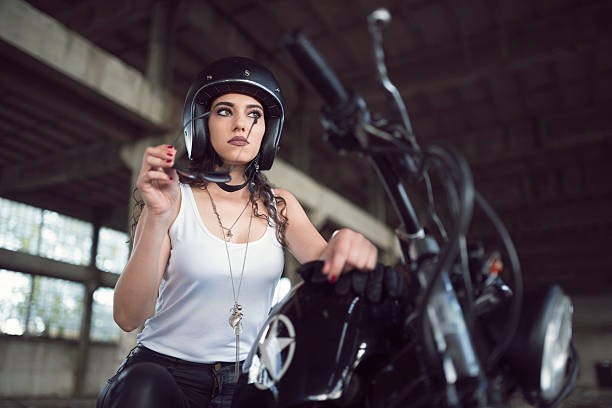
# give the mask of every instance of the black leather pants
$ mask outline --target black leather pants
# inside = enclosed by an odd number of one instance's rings
[[[128,407],[135,408],[146,407],[151,408],[172,407],[183,408],[216,406],[221,407],[231,406],[231,401],[234,390],[234,384],[229,379],[228,373],[233,370],[233,363],[222,363],[210,364],[190,362],[158,353],[139,345],[131,351],[118,370],[116,374],[107,381],[98,395],[96,408],[111,408]]]

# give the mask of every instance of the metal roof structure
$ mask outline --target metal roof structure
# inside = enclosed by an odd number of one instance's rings
[[[605,0],[490,1],[406,0],[368,1],[214,0],[152,1],[4,0],[1,5],[0,44],[0,196],[36,205],[119,229],[127,225],[132,175],[128,147],[171,135],[178,130],[180,105],[193,76],[208,62],[226,55],[246,55],[260,60],[277,74],[287,96],[287,125],[281,143],[280,158],[328,188],[395,226],[396,218],[381,199],[381,191],[363,159],[339,156],[321,139],[319,101],[279,44],[284,34],[301,26],[348,87],[362,94],[372,112],[385,112],[385,96],[376,84],[365,16],[378,6],[388,7],[394,19],[385,30],[385,48],[390,74],[405,99],[419,143],[446,143],[463,153],[471,164],[476,187],[493,205],[507,225],[519,251],[528,285],[558,280],[570,291],[599,291],[612,289],[612,257],[607,247],[612,243],[612,114],[612,25],[612,3]],[[492,242],[492,229],[477,218],[472,233],[485,242]]]

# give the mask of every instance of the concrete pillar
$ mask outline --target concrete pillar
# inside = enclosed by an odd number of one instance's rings
[[[178,130],[175,129],[167,133],[166,135],[158,136],[142,139],[135,143],[129,145],[125,145],[121,147],[119,155],[124,163],[131,171],[130,199],[129,206],[129,212],[127,229],[128,235],[131,231],[131,226],[135,201],[135,199],[138,193],[132,194],[136,187],[137,178],[141,168],[144,152],[147,147],[156,145],[172,143],[174,139],[178,134]]]
[[[99,240],[100,224],[101,214],[97,212],[93,226],[93,233],[89,267],[93,271],[97,271],[85,284],[85,295],[82,312],[80,332],[78,343],[77,359],[74,372],[73,393],[76,397],[83,395],[86,374],[90,339],[90,334],[93,299],[93,294],[99,285],[100,277],[96,275],[100,272],[96,268],[97,251]]]
[[[573,337],[577,347],[580,358],[580,374],[578,380],[578,385],[591,387],[597,385],[597,378],[595,366],[597,362],[612,359],[612,292],[608,290],[597,294],[593,293],[571,296],[574,307],[573,326]]]
[[[135,188],[138,175],[139,174],[145,149],[149,146],[158,145],[164,143],[171,143],[174,138],[177,134],[178,130],[170,132],[164,136],[147,138],[130,145],[123,146],[120,151],[120,157],[126,165],[131,171],[131,179],[129,209],[128,224],[126,228],[131,237],[131,226],[134,213],[136,198],[138,193],[132,194]],[[118,342],[117,351],[115,358],[117,366],[121,362],[136,343],[136,337],[140,329],[130,332],[121,331]],[[130,250],[132,244],[130,241]]]
[[[142,160],[145,148],[153,144],[150,139],[145,139],[133,144],[125,146],[121,149],[120,156],[131,172],[130,194],[129,205],[127,232],[131,237],[132,222],[133,222],[137,192],[133,193],[135,188],[138,175],[142,164]],[[136,337],[139,331],[138,329],[131,332],[126,332],[121,330],[117,346],[115,357],[117,367],[136,343]],[[130,238],[130,253],[131,251],[133,242]]]
[[[179,1],[167,0],[158,0],[154,3],[150,25],[149,50],[147,66],[147,78],[153,86],[165,90],[170,89],[172,85],[173,63],[173,52],[174,30],[177,9]]]

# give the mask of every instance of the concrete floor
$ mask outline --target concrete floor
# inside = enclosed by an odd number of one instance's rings
[[[91,398],[59,399],[61,398],[19,399],[0,399],[0,408],[95,408],[95,399]],[[564,401],[559,408],[612,408],[612,389],[608,389],[604,390],[600,389],[584,388],[582,387],[575,390],[568,400]],[[517,397],[508,406],[508,408],[524,408],[531,407],[523,402]]]
[[[20,399],[0,399],[0,408],[95,408],[95,398],[80,398],[66,399],[58,398]]]
[[[584,387],[577,387],[573,392],[571,396],[562,403],[558,408],[612,408],[612,389],[596,389]],[[520,398],[516,398],[510,403],[509,408],[522,408],[531,407],[531,405],[527,405]]]

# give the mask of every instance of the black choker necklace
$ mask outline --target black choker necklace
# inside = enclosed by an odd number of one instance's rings
[[[243,184],[237,185],[230,185],[226,183],[224,183],[216,182],[217,185],[223,190],[227,192],[234,192],[240,190],[246,186],[249,182],[251,180],[247,179]]]
[[[233,192],[238,191],[242,189],[250,183],[249,187],[249,191],[253,194],[255,186],[254,184],[254,180],[257,175],[259,171],[259,164],[258,162],[259,154],[255,159],[247,168],[246,172],[245,172],[247,176],[245,182],[239,185],[230,185],[224,182],[216,182],[217,185],[223,190],[227,192]],[[254,168],[250,167],[254,164]]]

